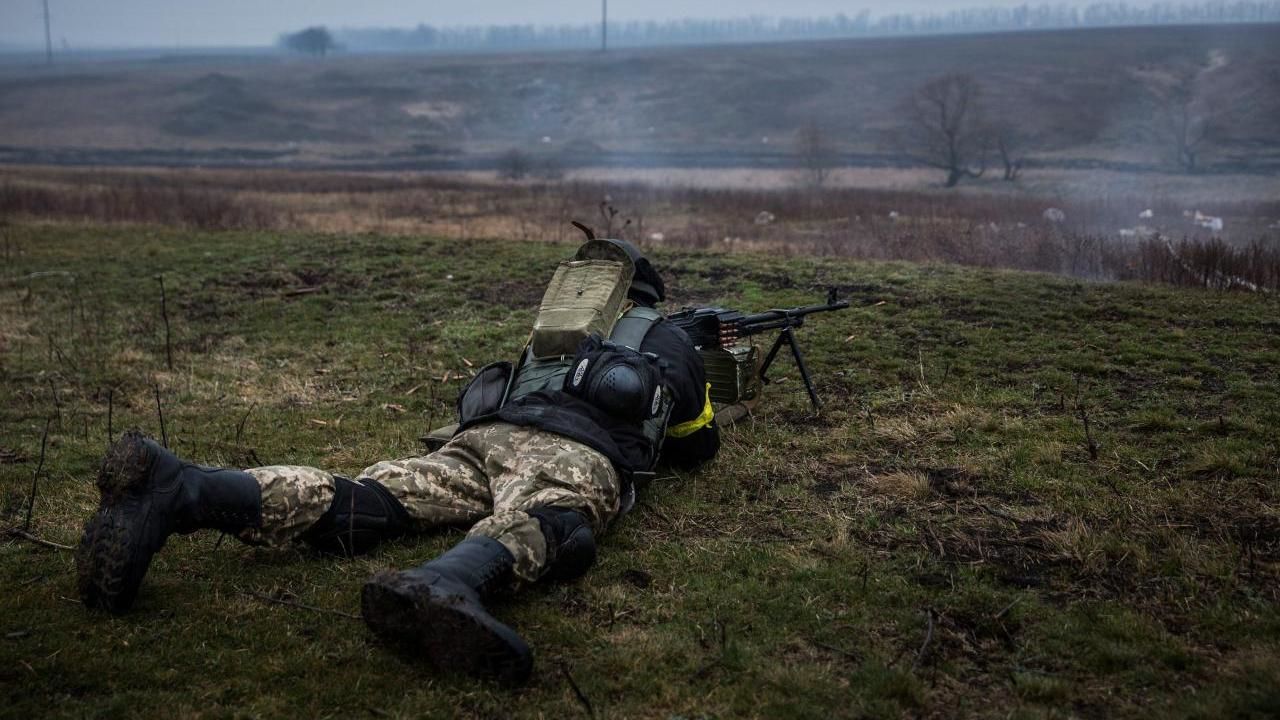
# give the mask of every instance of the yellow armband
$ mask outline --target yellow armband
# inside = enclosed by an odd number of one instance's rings
[[[704,407],[700,415],[692,420],[669,427],[666,433],[668,437],[683,438],[709,425],[714,419],[714,412],[710,397],[711,384],[707,382]]]

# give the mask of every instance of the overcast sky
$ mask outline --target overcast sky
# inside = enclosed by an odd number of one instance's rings
[[[434,0],[428,1],[396,0],[49,0],[55,47],[66,43],[70,48],[111,47],[179,47],[271,44],[283,32],[314,24],[342,27],[394,26],[520,23],[549,24],[593,22],[599,18],[600,0]],[[610,17],[618,20],[699,17],[723,18],[756,15],[796,17],[855,13],[865,8],[877,12],[936,12],[962,7],[1023,4],[1024,0],[866,0],[862,2],[831,0],[610,0]],[[0,45],[43,46],[42,0],[0,0]]]

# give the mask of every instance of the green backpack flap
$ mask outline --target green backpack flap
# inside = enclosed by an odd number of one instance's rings
[[[574,353],[578,344],[589,335],[607,337],[623,308],[632,277],[633,267],[617,260],[595,259],[575,259],[560,263],[542,298],[529,345],[535,358],[545,358]]]
[[[507,400],[512,399],[545,389],[560,387],[569,364],[580,342],[590,335],[608,337],[623,310],[635,266],[625,254],[607,243],[600,243],[614,252],[599,250],[590,257],[577,256],[559,264],[541,302],[530,340],[523,352]]]

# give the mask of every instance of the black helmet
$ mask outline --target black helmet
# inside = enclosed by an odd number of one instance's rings
[[[590,239],[578,249],[574,259],[598,259],[621,260],[623,254],[635,268],[628,296],[633,301],[646,306],[653,306],[665,299],[665,288],[663,280],[640,250],[628,241],[619,239],[596,239],[589,234]]]

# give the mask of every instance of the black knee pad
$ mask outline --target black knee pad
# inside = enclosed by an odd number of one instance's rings
[[[541,507],[527,513],[538,519],[547,544],[547,566],[540,580],[557,581],[570,581],[583,576],[594,563],[597,553],[593,532],[585,515],[579,510],[560,507]]]
[[[384,540],[398,537],[409,531],[411,520],[403,505],[382,485],[370,479],[364,479],[354,482],[344,477],[335,476],[335,496],[329,508],[320,519],[301,536],[302,540],[321,552],[350,556],[362,554],[371,550]]]

